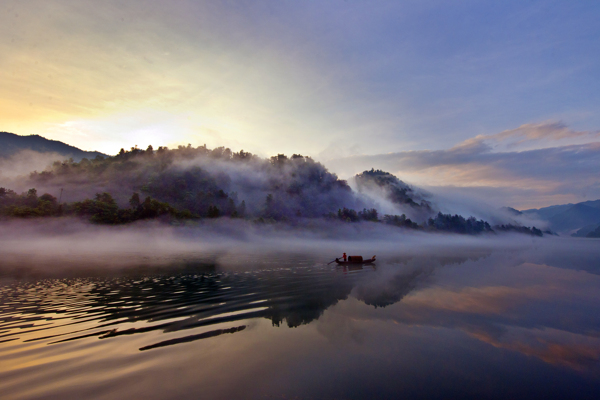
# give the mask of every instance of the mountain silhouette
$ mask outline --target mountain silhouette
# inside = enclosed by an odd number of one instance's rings
[[[30,150],[43,153],[52,152],[57,153],[67,158],[73,158],[74,161],[79,161],[84,158],[92,159],[98,156],[107,157],[105,154],[94,151],[84,151],[80,149],[62,142],[48,139],[38,135],[22,136],[7,132],[0,132],[0,157],[9,157],[23,150]]]
[[[566,233],[571,233],[577,230],[582,230],[581,234],[576,234],[576,236],[584,236],[600,223],[600,200],[593,200],[574,204],[558,205],[537,209],[526,210],[522,211],[523,214],[532,216],[549,222],[551,230]]]
[[[571,235],[571,236],[576,237],[588,237],[588,235],[592,235],[594,231],[599,230],[600,230],[600,224],[590,224],[592,225],[587,225],[578,230],[577,232]]]

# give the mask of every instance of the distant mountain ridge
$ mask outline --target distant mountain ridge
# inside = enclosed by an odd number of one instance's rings
[[[550,225],[551,229],[559,232],[568,233],[574,233],[576,230],[575,236],[584,236],[588,233],[595,230],[597,226],[600,226],[600,198],[599,200],[587,201],[574,204],[557,205],[538,209],[523,210],[522,213],[526,215],[547,221]]]
[[[84,158],[92,159],[98,156],[107,157],[107,155],[96,151],[85,151],[62,142],[48,139],[38,135],[22,136],[7,132],[0,132],[0,157],[9,157],[23,150],[30,150],[43,153],[54,152],[68,158],[72,158],[77,162]]]

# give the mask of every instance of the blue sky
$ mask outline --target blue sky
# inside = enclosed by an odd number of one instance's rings
[[[121,148],[187,144],[232,147],[268,156],[278,153],[300,153],[317,158],[342,175],[356,173],[347,164],[348,157],[369,159],[377,169],[380,154],[405,154],[412,151],[447,151],[479,135],[495,137],[487,153],[520,153],[523,149],[501,144],[515,135],[493,136],[535,126],[551,127],[527,142],[527,151],[572,145],[587,146],[598,142],[600,98],[600,3],[589,1],[238,1],[234,2],[172,1],[5,1],[0,8],[0,111],[1,130],[22,134],[38,134],[86,149],[114,154]],[[426,167],[403,178],[418,185],[467,187],[508,189],[517,172],[497,169],[486,178],[482,172],[473,186],[468,179],[454,179]],[[574,190],[547,188],[561,186],[530,184],[545,190],[527,201],[537,204],[566,200],[575,201],[600,194],[591,180]],[[513,192],[506,199],[525,205],[526,201]],[[554,179],[551,175],[537,178],[548,182]],[[391,170],[402,178],[404,170]],[[556,140],[556,131],[567,132]]]

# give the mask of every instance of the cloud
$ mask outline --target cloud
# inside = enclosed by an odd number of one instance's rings
[[[600,360],[600,342],[599,338],[548,328],[544,329],[526,329],[510,327],[501,338],[497,338],[485,332],[468,332],[471,336],[495,347],[519,352],[525,355],[538,358],[547,363],[571,368],[583,372],[587,371],[596,366]]]
[[[486,135],[479,135],[473,138],[466,140],[452,148],[456,150],[463,149],[469,150],[490,151],[511,150],[513,151],[539,149],[545,147],[555,147],[558,143],[581,144],[596,141],[600,138],[600,131],[575,131],[570,129],[561,121],[532,124],[534,123],[522,125],[515,129],[506,130],[496,134]]]
[[[457,329],[476,339],[494,346],[537,358],[547,363],[583,371],[596,370],[600,359],[599,338],[595,323],[589,319],[598,303],[598,276],[580,272],[579,267],[595,265],[596,251],[587,243],[570,243],[561,238],[539,244],[523,253],[519,251],[505,251],[494,253],[480,261],[457,258],[453,264],[442,259],[411,259],[369,282],[361,282],[353,293],[359,300],[366,301],[365,291],[385,300],[390,292],[398,295],[375,317],[369,313],[351,315],[354,321],[375,319],[392,320],[397,323],[412,326]],[[575,263],[571,257],[564,266],[557,262],[556,253],[587,254],[591,260],[578,259]],[[527,262],[532,256],[547,259],[548,265]],[[337,307],[336,312],[345,313],[344,307]],[[457,271],[455,263],[461,264]],[[567,314],[568,318],[559,317]]]
[[[437,288],[424,289],[407,299],[405,303],[411,307],[424,308],[439,310],[446,312],[480,314],[500,314],[507,313],[510,309],[539,297],[544,288],[532,287],[528,287],[527,290],[503,286],[490,286],[481,288],[465,288],[459,291],[455,291]]]
[[[41,134],[79,147],[111,154],[140,143],[138,134],[150,125],[154,136],[169,136],[174,144],[226,146],[269,156],[281,152],[316,155],[330,144],[329,152],[368,153],[403,148],[448,147],[475,135],[469,132],[493,132],[528,121],[562,117],[573,119],[578,126],[598,126],[596,76],[595,27],[589,11],[557,5],[551,6],[567,18],[559,25],[536,26],[516,22],[514,14],[528,15],[528,5],[482,6],[436,4],[408,1],[371,4],[360,2],[207,2],[184,0],[172,4],[154,0],[141,1],[41,0],[22,1],[6,0],[0,20],[0,95],[1,129],[21,134]],[[129,117],[137,126],[115,135],[114,123]],[[564,47],[557,47],[553,35],[558,35]],[[172,120],[186,118],[182,128]]]
[[[489,201],[496,206],[505,205],[521,206],[526,208],[600,198],[600,183],[596,172],[600,169],[600,131],[574,131],[567,128],[562,122],[540,124],[529,124],[491,135],[474,137],[446,150],[434,150],[408,151],[376,155],[347,157],[323,162],[333,171],[344,178],[370,168],[378,168],[394,173],[402,180],[424,186],[435,193],[437,188],[443,192],[454,192],[468,188],[472,194],[479,193],[479,198]]]
[[[99,3],[88,1],[15,2],[0,17],[0,33],[9,39],[0,44],[0,114],[6,130],[21,134],[41,134],[80,147],[112,154],[139,143],[140,131],[151,125],[152,136],[170,138],[168,143],[153,142],[153,146],[191,143],[195,145],[227,146],[272,156],[275,152],[318,153],[324,136],[338,141],[352,136],[355,143],[368,131],[381,128],[387,119],[368,98],[351,93],[358,85],[342,62],[333,62],[324,42],[337,38],[323,14],[338,15],[333,6],[306,9],[290,4],[267,5],[253,2],[231,5],[183,1],[174,6],[155,1],[122,3],[113,1]],[[319,29],[304,29],[307,22]]]

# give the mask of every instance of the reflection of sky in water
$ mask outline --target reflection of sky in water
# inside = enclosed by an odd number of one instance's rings
[[[598,398],[600,391],[600,273],[597,242],[587,241],[570,256],[550,250],[500,251],[474,255],[396,257],[389,255],[375,267],[345,269],[316,264],[304,258],[270,260],[257,267],[233,268],[222,265],[198,264],[152,270],[152,274],[140,274],[138,270],[108,277],[48,279],[6,282],[0,289],[0,392],[14,398],[241,398],[349,398],[388,397],[559,398]]]

